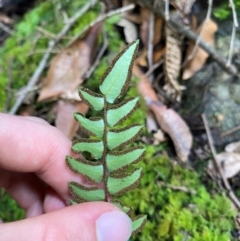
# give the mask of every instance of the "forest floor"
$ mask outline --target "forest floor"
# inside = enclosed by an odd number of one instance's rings
[[[198,1],[173,1],[169,3],[160,1],[99,1],[93,0],[69,1],[61,0],[37,1],[30,5],[23,1],[7,1],[0,9],[0,111],[11,114],[40,117],[59,129],[73,141],[84,136],[79,124],[73,117],[73,112],[79,112],[89,117],[97,115],[78,96],[78,87],[82,86],[97,92],[102,75],[113,59],[128,44],[140,38],[139,51],[133,65],[132,79],[127,93],[128,97],[141,96],[140,106],[125,124],[139,122],[144,125],[144,131],[139,141],[146,149],[146,158],[139,164],[144,170],[144,176],[139,186],[121,199],[124,203],[133,206],[136,214],[143,213],[148,214],[148,221],[143,231],[131,239],[142,241],[162,240],[219,241],[238,240],[239,230],[238,215],[240,207],[240,141],[240,102],[239,95],[240,39],[237,16],[232,20],[231,14],[234,10],[229,9],[223,4],[213,8]],[[1,188],[0,193],[0,218],[5,222],[24,218],[24,212]],[[240,4],[236,0],[236,8]]]

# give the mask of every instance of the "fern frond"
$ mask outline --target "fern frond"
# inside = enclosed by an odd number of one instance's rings
[[[121,195],[138,185],[142,175],[142,168],[136,168],[130,173],[126,171],[130,165],[139,162],[145,154],[145,149],[139,146],[129,147],[139,135],[143,126],[136,124],[130,125],[123,128],[117,128],[116,126],[128,118],[138,106],[138,98],[133,98],[127,99],[117,104],[113,103],[124,94],[128,87],[131,76],[133,62],[136,56],[138,47],[138,40],[129,45],[119,54],[118,54],[104,74],[99,87],[101,94],[97,93],[85,88],[79,88],[79,94],[81,99],[96,111],[101,111],[101,118],[86,118],[80,113],[75,113],[75,118],[80,124],[81,129],[90,136],[87,138],[83,138],[74,142],[72,146],[72,151],[76,153],[82,153],[84,157],[86,152],[90,153],[93,158],[92,160],[87,160],[83,158],[75,159],[67,155],[66,161],[69,168],[74,172],[83,175],[90,183],[98,183],[97,187],[87,187],[75,182],[69,182],[69,189],[73,197],[72,204],[88,201],[106,201],[114,204],[129,215],[131,209],[124,206],[120,201],[113,199],[113,197]],[[133,219],[133,233],[137,233],[143,227],[146,220],[146,216],[140,216]]]

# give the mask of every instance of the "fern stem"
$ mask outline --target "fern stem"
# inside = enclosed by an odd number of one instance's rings
[[[103,177],[103,187],[105,195],[105,200],[106,202],[110,201],[110,195],[108,191],[107,184],[109,172],[108,172],[106,160],[107,152],[107,133],[108,129],[107,122],[107,103],[105,95],[104,98],[104,108],[103,112],[104,128],[103,140],[104,148],[102,159],[103,166],[104,170]]]

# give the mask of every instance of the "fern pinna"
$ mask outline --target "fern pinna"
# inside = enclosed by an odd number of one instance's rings
[[[138,98],[131,98],[114,105],[114,102],[126,92],[130,81],[132,70],[133,62],[136,56],[138,47],[138,41],[135,41],[126,47],[121,53],[116,56],[111,65],[103,75],[100,86],[101,95],[85,88],[80,88],[79,92],[81,99],[85,102],[92,108],[100,113],[102,117],[88,118],[79,113],[75,113],[75,118],[80,124],[82,130],[88,134],[89,138],[82,138],[73,143],[72,150],[75,153],[83,153],[83,157],[86,151],[91,154],[91,160],[86,160],[86,158],[81,158],[75,159],[68,155],[66,159],[68,167],[74,172],[84,175],[89,182],[96,184],[94,187],[87,187],[75,182],[69,182],[69,188],[73,198],[72,203],[78,203],[92,201],[104,201],[113,203],[129,215],[131,208],[124,207],[121,202],[113,198],[122,194],[136,186],[139,182],[142,175],[142,168],[137,168],[129,173],[126,171],[130,164],[136,164],[145,154],[145,149],[141,147],[128,147],[139,135],[143,126],[137,124],[128,126],[124,128],[115,128],[115,126],[122,122],[130,116],[136,108],[138,103]],[[133,233],[137,233],[143,226],[146,220],[146,216],[141,215],[133,219],[133,225],[132,229]]]

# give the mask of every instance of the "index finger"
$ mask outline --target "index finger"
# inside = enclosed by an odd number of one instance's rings
[[[66,200],[69,200],[68,191],[68,182],[71,181],[83,182],[83,178],[71,172],[65,163],[66,154],[67,155],[71,154],[71,141],[60,131],[56,128],[41,121],[35,121],[16,116],[11,116],[6,114],[0,113],[0,168],[12,171],[21,172],[34,172],[45,182],[49,185],[62,197]]]

